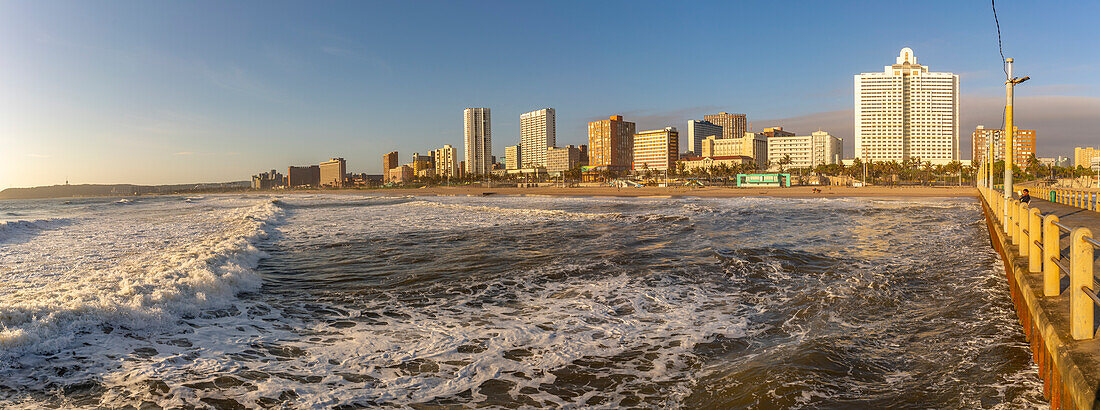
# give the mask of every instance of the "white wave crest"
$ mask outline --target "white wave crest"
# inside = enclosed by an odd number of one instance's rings
[[[282,218],[282,210],[268,201],[251,207],[220,212],[217,225],[218,233],[178,247],[166,249],[140,249],[139,254],[121,261],[113,260],[107,264],[83,269],[78,263],[61,272],[15,272],[9,286],[0,290],[0,355],[22,351],[49,352],[63,348],[79,334],[97,326],[108,325],[133,329],[160,325],[169,320],[191,315],[232,302],[238,293],[258,290],[262,279],[252,270],[264,255],[254,244],[267,235],[269,226]]]
[[[69,223],[71,219],[65,218],[56,218],[52,219],[41,219],[0,222],[0,242],[10,238],[21,237],[31,235],[44,230],[55,229]]]

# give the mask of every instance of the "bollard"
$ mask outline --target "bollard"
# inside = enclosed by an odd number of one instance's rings
[[[1021,224],[1019,223],[1020,219],[1019,217],[1020,205],[1018,200],[1013,199],[1010,200],[1008,209],[1010,221],[1008,225],[1009,235],[1012,244],[1018,246],[1020,243],[1020,228]]]
[[[1040,248],[1037,244],[1042,238],[1042,216],[1039,209],[1033,208],[1029,210],[1029,234],[1026,241],[1027,243],[1029,262],[1029,273],[1037,273],[1041,271],[1042,261],[1042,254]]]
[[[1053,224],[1060,221],[1056,215],[1048,215],[1043,218],[1043,227],[1042,231],[1043,245],[1043,296],[1058,296],[1060,292],[1060,269],[1054,262],[1060,255],[1059,228]]]
[[[1031,248],[1030,239],[1032,235],[1029,224],[1031,220],[1028,206],[1026,203],[1020,202],[1017,210],[1017,214],[1019,222],[1018,234],[1019,240],[1019,252],[1021,257],[1029,257]]]
[[[1093,249],[1091,244],[1085,241],[1086,237],[1092,238],[1091,232],[1088,228],[1078,227],[1071,232],[1070,261],[1070,300],[1071,334],[1075,340],[1093,339],[1093,315],[1094,303],[1092,299],[1085,294],[1082,287],[1087,288],[1091,293],[1093,286]]]

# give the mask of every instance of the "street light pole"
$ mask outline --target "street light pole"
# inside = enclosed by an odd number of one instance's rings
[[[1012,181],[1012,166],[1014,158],[1013,154],[1014,134],[1013,118],[1014,86],[1028,80],[1030,77],[1016,78],[1012,77],[1013,71],[1013,59],[1008,57],[1005,61],[1007,66],[1006,95],[1005,122],[1004,138],[1005,148],[1004,198],[1006,199],[1003,211],[1004,215],[1008,215],[1010,203],[1013,194]]]

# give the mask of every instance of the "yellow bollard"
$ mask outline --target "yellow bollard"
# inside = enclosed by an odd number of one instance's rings
[[[1028,205],[1019,201],[1017,213],[1019,224],[1018,232],[1019,242],[1019,252],[1021,257],[1028,257],[1030,254],[1030,243],[1031,231],[1029,225],[1030,221],[1030,217]]]
[[[1043,227],[1042,231],[1043,245],[1043,296],[1058,296],[1060,293],[1060,268],[1055,264],[1054,260],[1060,256],[1059,228],[1053,224],[1060,221],[1056,215],[1046,215],[1043,219]]]
[[[1087,237],[1091,238],[1091,232],[1088,228],[1078,227],[1071,232],[1070,261],[1070,305],[1071,331],[1072,337],[1076,340],[1092,339],[1094,330],[1093,314],[1094,306],[1093,300],[1086,295],[1082,287],[1087,288],[1091,292],[1094,286],[1093,279],[1093,246],[1084,240]]]
[[[1029,210],[1029,234],[1026,241],[1027,243],[1029,262],[1029,273],[1037,273],[1041,271],[1042,261],[1042,254],[1038,244],[1042,237],[1042,217],[1039,209],[1033,208]]]
[[[1019,213],[1020,209],[1018,200],[1012,199],[1009,203],[1009,213],[1010,223],[1008,224],[1009,236],[1013,245],[1020,245],[1020,222]]]

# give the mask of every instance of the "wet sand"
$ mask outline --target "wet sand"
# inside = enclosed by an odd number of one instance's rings
[[[507,195],[534,196],[599,196],[622,197],[733,197],[759,196],[792,198],[837,197],[977,197],[977,190],[973,187],[928,187],[924,186],[904,187],[875,186],[858,188],[850,187],[818,187],[823,191],[819,193],[811,192],[814,187],[806,186],[783,188],[756,188],[710,187],[695,188],[683,187],[650,187],[628,188],[602,187],[542,187],[520,188],[510,187],[494,188],[472,187],[467,186],[455,187],[436,186],[417,189],[368,189],[291,191],[301,193],[356,194],[379,195],[430,195],[453,196]]]

